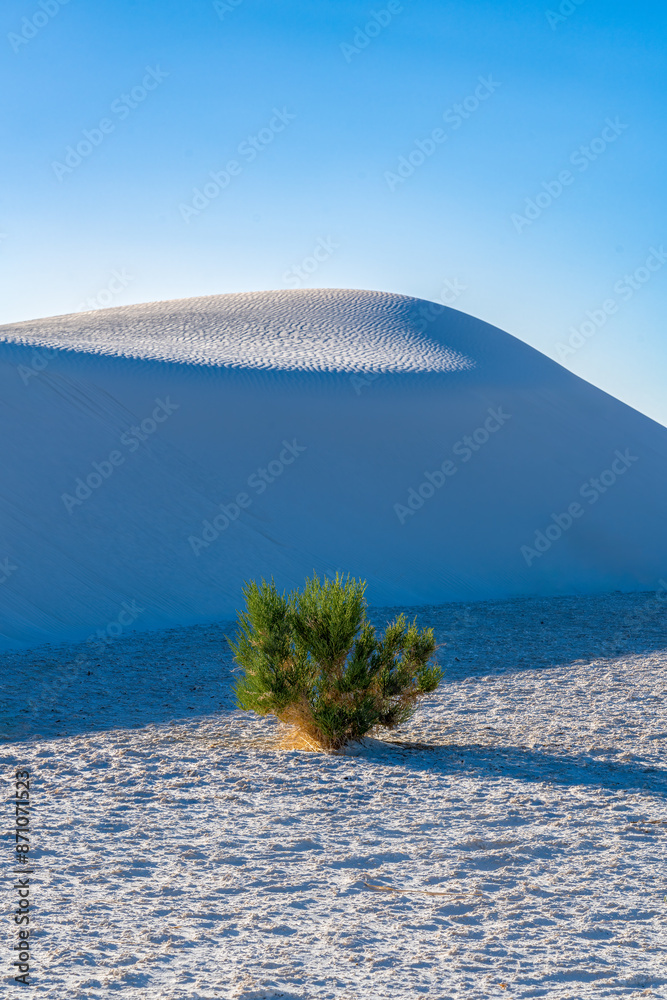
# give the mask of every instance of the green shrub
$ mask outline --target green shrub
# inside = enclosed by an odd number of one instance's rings
[[[264,715],[273,714],[325,750],[335,750],[379,727],[395,728],[411,716],[420,695],[435,690],[442,676],[442,669],[430,662],[436,647],[432,629],[417,630],[416,621],[408,625],[403,614],[389,624],[383,636],[378,636],[366,617],[365,582],[337,577],[333,580],[307,579],[303,591],[279,594],[273,582],[249,583],[243,589],[247,609],[239,614],[239,630],[231,647],[243,673],[235,687],[238,707]]]

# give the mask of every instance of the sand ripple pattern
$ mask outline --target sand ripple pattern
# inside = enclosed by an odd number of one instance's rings
[[[217,367],[324,372],[444,372],[474,368],[474,361],[434,338],[435,322],[424,327],[421,301],[403,296],[367,291],[326,289],[229,294],[128,306],[14,324],[0,328],[0,341],[122,357],[149,359]]]

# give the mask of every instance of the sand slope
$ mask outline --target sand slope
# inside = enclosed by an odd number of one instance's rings
[[[664,530],[667,430],[581,380],[510,335],[455,310],[396,295],[342,290],[309,290],[220,296],[126,307],[0,327],[0,463],[0,633],[5,647],[84,638],[95,631],[114,638],[131,629],[206,622],[234,614],[244,578],[274,575],[281,586],[298,585],[307,573],[341,570],[368,578],[371,604],[419,604],[445,601],[656,588],[667,566],[667,535]]]

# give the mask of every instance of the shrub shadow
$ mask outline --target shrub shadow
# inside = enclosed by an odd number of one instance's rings
[[[667,796],[667,769],[647,766],[640,761],[628,762],[601,760],[584,753],[561,754],[526,747],[489,744],[433,744],[384,741],[385,740],[367,740],[350,750],[351,754],[372,760],[374,765],[384,767],[397,767],[417,771],[438,771],[453,775],[457,774],[474,775],[484,778],[508,778],[521,781],[549,783],[566,786],[589,785],[615,789],[649,791],[657,795]]]

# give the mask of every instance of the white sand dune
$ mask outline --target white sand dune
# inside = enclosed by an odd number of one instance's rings
[[[466,314],[403,296],[340,289],[228,295],[119,308],[0,327],[1,466],[0,641],[5,648],[84,638],[96,631],[114,638],[129,630],[208,622],[233,615],[244,578],[274,575],[280,586],[299,585],[308,573],[341,570],[368,578],[370,603],[387,605],[656,588],[667,566],[667,534],[664,529],[667,429],[605,394],[514,338]]]

